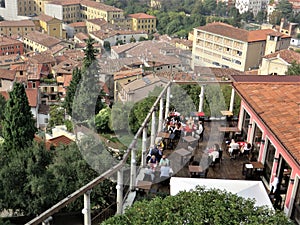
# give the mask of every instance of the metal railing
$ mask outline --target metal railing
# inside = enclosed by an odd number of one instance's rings
[[[36,225],[41,223],[49,217],[67,205],[74,201],[81,196],[96,186],[108,177],[111,176],[122,168],[126,163],[132,150],[136,148],[137,140],[141,135],[144,129],[147,125],[151,118],[152,113],[155,113],[155,110],[160,100],[166,92],[167,88],[171,86],[172,82],[169,82],[165,87],[157,98],[150,110],[141,126],[135,135],[134,138],[127,149],[126,153],[124,155],[122,160],[117,164],[99,176],[71,194],[66,197],[56,204],[33,219],[24,225]]]

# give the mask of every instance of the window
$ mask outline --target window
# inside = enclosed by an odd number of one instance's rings
[[[44,123],[48,123],[48,118],[44,118]]]
[[[0,87],[2,87],[2,79],[0,79]]]
[[[265,161],[265,167],[264,176],[267,182],[268,181],[269,183],[272,172],[273,163],[275,156],[276,149],[275,148],[269,140],[267,144],[267,145]]]

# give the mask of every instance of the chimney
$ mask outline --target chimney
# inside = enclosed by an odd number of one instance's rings
[[[283,18],[281,18],[280,27],[279,32],[282,32],[283,26],[284,28],[285,19]]]

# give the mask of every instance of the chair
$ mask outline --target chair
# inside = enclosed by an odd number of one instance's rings
[[[233,149],[232,153],[231,154],[231,159],[236,159],[236,156],[238,156],[240,152],[240,150],[238,149]]]

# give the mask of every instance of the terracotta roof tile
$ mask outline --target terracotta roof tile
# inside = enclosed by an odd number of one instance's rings
[[[267,39],[267,35],[270,34],[274,35],[279,36],[282,38],[289,38],[290,36],[285,35],[279,32],[277,32],[271,29],[249,31],[231,26],[231,25],[219,22],[214,22],[216,23],[212,23],[196,28],[197,29],[205,31],[223,36],[242,41],[247,42],[249,42],[262,41]]]
[[[134,14],[129,14],[128,17],[138,19],[156,19],[156,17],[154,16],[143,13],[138,13]]]
[[[275,82],[277,81],[269,82],[238,82],[233,84],[236,89],[250,106],[258,115],[278,140],[297,161],[300,162],[300,116],[300,93],[299,89],[300,85],[300,80],[298,77],[298,82]],[[265,76],[256,76],[260,78]]]
[[[46,141],[55,147],[59,146],[60,145],[68,145],[74,141],[69,138],[63,135],[59,136],[48,140],[49,141]]]
[[[84,22],[76,22],[68,24],[68,26],[75,27],[85,27],[86,25],[86,23]]]
[[[11,80],[12,82],[15,78],[15,76],[16,72],[12,70],[0,69],[0,79]]]
[[[274,53],[269,54],[263,57],[269,59],[278,57],[279,58],[283,59],[285,61],[290,64],[294,61],[297,63],[300,63],[300,53],[287,49],[283,49],[285,50],[281,50]]]
[[[42,14],[33,18],[34,19],[46,22],[48,22],[54,19],[57,19],[53,17],[45,14]]]
[[[123,10],[115,7],[114,6],[110,6],[102,3],[88,0],[80,0],[80,4],[83,5],[85,5],[93,8],[100,9],[105,11],[116,12],[123,12]]]
[[[26,91],[26,93],[28,100],[30,106],[33,107],[37,107],[38,103],[38,89],[36,88],[28,88],[24,91]]]
[[[32,31],[34,32],[31,32],[27,35],[23,36],[26,38],[30,40],[40,44],[49,48],[60,43],[61,43],[61,39],[60,41],[59,39],[37,31]]]
[[[0,23],[0,27],[26,27],[24,26],[30,27],[34,27],[35,25],[33,21],[29,20],[22,20],[14,21],[4,20],[6,21],[1,21]]]

